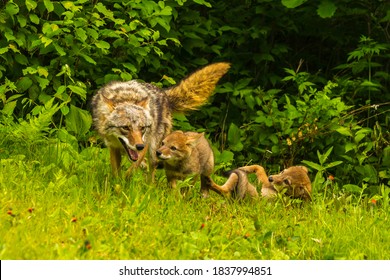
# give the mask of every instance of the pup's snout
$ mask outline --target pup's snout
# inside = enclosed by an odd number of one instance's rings
[[[140,151],[144,149],[145,145],[143,144],[136,144],[135,146],[138,151]]]
[[[156,153],[157,156],[159,156],[163,153],[161,151],[157,150]]]
[[[273,177],[271,176],[269,176],[268,180],[269,182],[273,182]]]

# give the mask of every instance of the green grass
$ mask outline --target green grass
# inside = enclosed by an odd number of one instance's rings
[[[334,193],[330,194],[316,193],[313,202],[303,205],[287,199],[281,199],[272,203],[261,200],[232,201],[212,193],[208,199],[202,199],[199,194],[199,183],[190,188],[184,197],[179,191],[168,189],[163,172],[158,170],[156,184],[148,185],[145,181],[146,176],[140,171],[129,181],[111,178],[107,150],[92,146],[78,152],[76,146],[49,139],[41,143],[29,145],[19,143],[3,142],[0,149],[0,259],[197,259],[390,259],[390,236],[389,207],[380,201],[374,205],[369,198],[356,198],[343,194]],[[186,186],[188,182],[183,182],[180,186]],[[223,180],[215,176],[216,180]]]

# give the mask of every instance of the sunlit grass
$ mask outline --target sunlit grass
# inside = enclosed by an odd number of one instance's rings
[[[129,181],[112,178],[106,149],[91,146],[79,152],[75,147],[52,139],[45,144],[27,146],[2,146],[0,157],[0,259],[7,259],[390,259],[390,228],[388,206],[362,199],[341,199],[343,194],[324,195],[320,193],[315,195],[313,202],[303,205],[290,200],[281,199],[273,203],[259,200],[230,201],[212,192],[208,199],[202,199],[199,193],[199,184],[187,190],[184,196],[180,191],[167,188],[164,173],[159,169],[155,185],[148,185],[141,170]],[[188,186],[187,180],[181,186]]]

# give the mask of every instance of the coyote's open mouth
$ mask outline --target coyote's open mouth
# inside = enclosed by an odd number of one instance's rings
[[[123,146],[126,152],[129,159],[129,160],[133,161],[137,161],[138,159],[138,152],[133,150],[130,148],[128,146],[124,140],[120,138],[118,138],[121,143]]]

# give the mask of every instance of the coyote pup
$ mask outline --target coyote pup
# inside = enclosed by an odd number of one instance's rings
[[[134,80],[126,82],[111,82],[99,90],[92,100],[92,109],[94,126],[110,150],[110,159],[114,175],[119,175],[122,154],[126,154],[129,160],[134,162],[126,174],[129,175],[133,169],[142,164],[147,151],[149,162],[149,179],[153,180],[155,169],[157,164],[156,151],[162,140],[170,133],[172,125],[172,112],[185,112],[197,109],[204,104],[212,93],[219,79],[228,71],[230,64],[226,63],[216,63],[207,66],[195,72],[173,87],[165,89],[161,89],[151,84],[138,82]]]
[[[261,192],[263,197],[270,198],[276,196],[277,193],[284,192],[288,196],[295,198],[299,198],[305,200],[311,200],[311,191],[312,193],[311,183],[310,179],[308,175],[308,169],[303,166],[292,166],[282,171],[278,174],[267,177],[266,173],[263,167],[258,165],[249,165],[251,166],[240,167],[239,169],[247,173],[255,173],[258,181],[262,183],[262,188]]]
[[[249,165],[251,166],[246,166],[227,172],[228,178],[224,185],[220,186],[211,181],[210,184],[212,189],[226,196],[231,196],[239,198],[243,198],[247,194],[252,197],[257,197],[258,195],[255,187],[248,181],[247,174],[251,173],[255,173],[257,178],[258,183],[262,183],[261,196],[265,198],[271,198],[276,197],[277,193],[282,192],[286,195],[296,198],[300,198],[304,200],[310,200],[312,190],[307,168],[303,166],[293,166],[286,169],[276,175],[272,175],[268,177],[263,167],[258,165]]]
[[[172,188],[176,188],[176,180],[182,180],[191,175],[200,175],[201,181],[201,192],[203,197],[207,197],[209,192],[209,186],[208,182],[211,181],[210,175],[212,174],[214,166],[214,156],[210,145],[203,133],[175,131],[170,134],[162,141],[162,145],[156,152],[157,157],[163,162],[166,175],[169,184]]]

